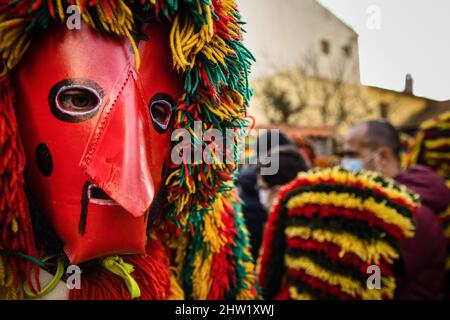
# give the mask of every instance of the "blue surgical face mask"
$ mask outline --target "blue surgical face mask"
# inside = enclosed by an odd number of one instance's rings
[[[347,170],[353,172],[355,172],[363,170],[364,167],[363,162],[361,159],[355,158],[356,159],[348,158],[343,158],[341,161],[341,167],[342,167]]]
[[[265,209],[268,210],[269,210],[271,205],[269,199],[269,190],[263,189],[259,189],[259,198],[260,202]]]

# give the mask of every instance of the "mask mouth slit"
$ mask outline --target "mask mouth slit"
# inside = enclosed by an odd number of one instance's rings
[[[94,184],[90,184],[88,187],[87,194],[89,201],[89,203],[91,203],[99,205],[105,205],[114,206],[118,205],[111,197],[106,194],[104,190],[101,189],[101,188]]]

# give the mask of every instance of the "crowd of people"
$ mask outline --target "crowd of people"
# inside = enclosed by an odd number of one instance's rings
[[[449,280],[446,274],[448,252],[448,235],[447,228],[450,204],[450,191],[446,176],[449,166],[448,149],[449,145],[448,124],[449,115],[444,115],[424,125],[418,135],[414,150],[405,150],[400,139],[400,134],[395,127],[385,120],[367,121],[353,126],[347,133],[343,141],[340,166],[335,168],[317,169],[310,165],[294,142],[281,133],[278,145],[270,146],[270,152],[278,162],[279,170],[275,175],[264,175],[261,170],[262,164],[247,167],[241,170],[239,178],[239,193],[243,203],[243,209],[250,235],[253,256],[257,262],[260,284],[265,298],[272,299],[449,299]],[[370,266],[378,266],[381,270],[381,286],[375,289],[368,284]],[[266,135],[258,138],[259,145],[269,140]],[[431,161],[427,161],[424,152],[432,153]],[[402,163],[404,158],[408,159],[406,167]],[[420,150],[432,146],[433,150]]]

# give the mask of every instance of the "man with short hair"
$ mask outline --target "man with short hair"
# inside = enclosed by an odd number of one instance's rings
[[[364,169],[379,172],[389,177],[395,177],[401,172],[400,163],[401,142],[397,130],[389,123],[385,121],[369,121],[357,125],[350,129],[344,142],[344,156],[342,165],[351,171],[356,171]]]
[[[450,191],[446,186],[444,180],[427,167],[421,166],[412,167],[402,172],[400,162],[401,143],[398,132],[389,122],[380,120],[363,122],[351,128],[344,141],[342,166],[350,170],[356,171],[364,169],[378,172],[403,184],[420,195],[422,204],[416,218],[416,229],[415,236],[404,243],[402,247],[400,261],[396,275],[397,283],[395,299],[443,299],[443,285],[445,270],[446,242],[436,214],[446,208],[450,203]]]

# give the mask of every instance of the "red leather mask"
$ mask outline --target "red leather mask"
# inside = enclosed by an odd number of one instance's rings
[[[174,104],[183,91],[178,75],[172,70],[168,28],[160,23],[145,26],[143,32],[147,39],[139,42],[139,52],[143,62],[138,72],[135,67],[135,56],[129,41],[106,37],[83,25],[81,30],[69,30],[62,26],[55,26],[43,36],[35,38],[32,47],[15,72],[16,109],[21,135],[27,157],[26,182],[32,193],[40,211],[50,222],[57,234],[65,244],[64,250],[73,264],[100,257],[117,254],[144,253],[149,208],[162,185],[164,163],[170,152],[170,121]]]

